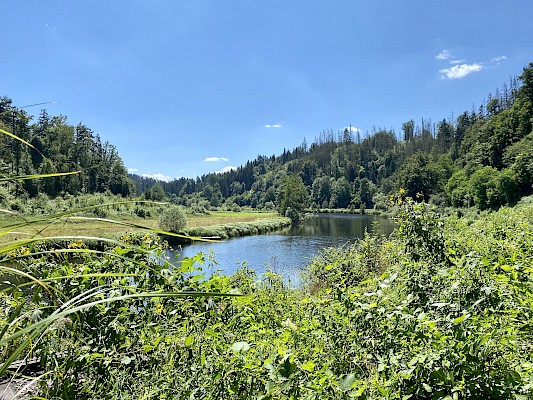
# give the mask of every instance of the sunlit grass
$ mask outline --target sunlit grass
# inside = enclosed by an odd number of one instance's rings
[[[77,236],[88,236],[101,235],[105,236],[122,233],[126,230],[124,226],[115,224],[111,224],[100,220],[84,219],[64,219],[52,222],[50,221],[40,221],[33,224],[22,227],[14,232],[0,238],[0,242],[36,235],[36,234],[50,236],[62,235]],[[262,219],[269,219],[277,216],[276,212],[242,212],[220,211],[213,211],[209,214],[187,214],[187,227],[192,228],[232,223],[237,222],[250,222]],[[120,216],[120,221],[130,224],[141,225],[147,228],[154,229],[158,228],[157,216],[147,218],[143,218],[127,213],[125,213]],[[21,216],[10,214],[3,214],[0,219],[0,226],[4,226],[23,221]],[[128,231],[141,231],[144,229],[136,228],[127,228]],[[29,221],[35,221],[36,218],[29,216],[25,218]]]
[[[251,222],[260,219],[267,219],[274,218],[279,215],[275,212],[259,212],[255,211],[243,212],[219,211],[213,211],[208,214],[203,214],[187,215],[187,227],[196,227],[207,226],[239,222]]]

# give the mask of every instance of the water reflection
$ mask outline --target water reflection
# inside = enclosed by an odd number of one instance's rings
[[[213,243],[197,243],[182,248],[181,257],[189,257],[201,252],[205,254],[213,251],[215,260],[218,265],[210,265],[211,269],[219,270],[227,274],[233,273],[244,263],[259,274],[272,270],[282,274],[294,284],[298,284],[300,271],[323,247],[336,246],[348,243],[352,243],[364,236],[365,230],[372,232],[376,230],[381,233],[387,235],[391,233],[394,228],[394,223],[384,217],[365,215],[321,214],[309,216],[301,225],[263,235],[234,238],[223,242]]]

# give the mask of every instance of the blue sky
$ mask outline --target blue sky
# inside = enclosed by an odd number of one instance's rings
[[[65,114],[70,124],[84,123],[116,147],[129,170],[162,177],[192,177],[237,166],[260,155],[279,154],[302,143],[304,136],[309,144],[325,128],[336,131],[350,125],[366,133],[377,127],[400,129],[403,121],[439,120],[479,105],[485,97],[533,61],[533,2],[529,0],[447,0],[302,1],[296,0],[119,0],[65,1],[20,0],[2,4],[0,95],[11,97],[17,106],[49,101],[56,102],[46,106],[51,115]],[[40,106],[26,109],[38,114]]]

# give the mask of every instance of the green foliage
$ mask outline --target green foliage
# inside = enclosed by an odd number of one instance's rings
[[[43,192],[54,198],[63,193],[73,194],[109,192],[123,196],[132,194],[132,186],[123,163],[114,146],[107,142],[102,143],[100,137],[89,128],[81,123],[76,126],[68,125],[64,116],[52,117],[43,109],[37,123],[31,123],[31,119],[24,111],[14,106],[10,98],[2,97],[0,101],[0,128],[3,132],[0,138],[0,158],[10,169],[11,175],[40,175],[80,171],[75,175],[66,174],[44,179],[26,179],[22,185],[11,187],[18,196],[22,190],[31,197]],[[6,133],[6,129],[12,131]]]
[[[166,208],[159,216],[158,223],[160,228],[165,231],[177,233],[181,232],[185,227],[187,223],[186,215],[184,211],[181,207],[174,206]]]
[[[145,196],[147,200],[161,201],[165,199],[165,192],[161,184],[162,183],[157,182],[150,190],[145,192]]]
[[[442,218],[424,204],[401,199],[398,235],[390,238],[368,235],[354,246],[326,250],[311,263],[308,270],[309,286],[290,290],[281,277],[271,273],[258,277],[246,266],[232,276],[205,276],[201,269],[205,258],[202,254],[173,267],[154,258],[162,249],[154,236],[124,235],[122,243],[112,244],[105,254],[81,253],[64,258],[54,253],[19,258],[27,272],[38,273],[42,281],[54,283],[59,299],[72,298],[96,286],[104,289],[93,294],[103,302],[60,319],[46,330],[35,348],[49,374],[42,382],[39,393],[42,397],[71,398],[217,398],[221,399],[276,398],[339,399],[348,398],[495,398],[501,399],[530,398],[533,394],[533,360],[531,348],[533,231],[533,202],[524,200],[516,207],[473,219]],[[46,320],[56,299],[43,288],[20,285],[0,294],[2,328],[18,317],[16,325],[9,325],[8,330],[24,328],[33,319]],[[245,293],[246,298],[206,297],[189,298],[167,297],[126,298],[120,302],[111,301],[115,296],[168,290]],[[108,274],[118,269],[125,275]],[[43,313],[35,313],[37,303]],[[35,300],[26,302],[27,294]]]
[[[203,227],[191,228],[186,229],[187,235],[191,237],[218,237],[223,239],[260,234],[281,229],[290,225],[291,221],[288,217],[278,217],[269,219],[265,218],[250,222],[238,222],[207,226]]]
[[[280,191],[278,202],[278,210],[280,215],[289,217],[294,222],[299,222],[304,211],[308,203],[308,196],[307,191],[300,177],[293,175],[289,175],[283,179],[283,182]]]
[[[366,233],[364,239],[354,244],[338,247],[327,248],[321,251],[309,264],[306,269],[304,276],[308,282],[309,287],[313,293],[326,288],[332,288],[344,290],[349,287],[353,287],[372,276],[383,272],[387,266],[386,255],[383,251],[383,246],[384,238]]]
[[[518,201],[520,194],[520,177],[511,169],[504,169],[499,171],[489,166],[486,166],[475,171],[472,175],[468,176],[464,171],[459,171],[454,174],[448,182],[446,186],[446,194],[452,206],[470,206],[474,204],[478,206],[480,210],[491,209],[497,209],[503,205],[514,205]]]
[[[417,204],[411,198],[407,198],[404,202],[398,201],[402,205],[396,218],[399,225],[397,233],[398,238],[405,243],[405,248],[411,259],[416,262],[422,259],[431,259],[437,262],[443,262],[446,257],[445,248],[446,248],[443,229],[444,223],[436,211],[428,206],[423,202]]]

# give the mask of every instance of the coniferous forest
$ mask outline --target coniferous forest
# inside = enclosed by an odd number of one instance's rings
[[[125,168],[116,148],[107,141],[102,143],[100,136],[81,123],[75,126],[68,124],[66,116],[50,116],[46,110],[42,110],[37,121],[33,122],[24,109],[17,108],[7,96],[0,97],[0,128],[10,132],[31,144],[33,148],[1,134],[0,157],[1,167],[4,175],[18,176],[80,171],[80,174],[64,176],[45,180],[25,180],[21,187],[13,188],[18,196],[25,195],[33,197],[40,193],[53,197],[63,194],[73,195],[91,193],[103,193],[107,191],[124,196],[130,195],[132,187]]]
[[[324,130],[309,145],[305,140],[300,146],[279,155],[261,156],[230,172],[206,174],[195,179],[182,178],[167,182],[128,174],[114,146],[107,142],[102,143],[100,136],[81,123],[75,126],[68,124],[66,116],[50,116],[46,110],[42,111],[37,121],[33,123],[25,111],[16,107],[9,98],[3,97],[0,102],[0,127],[12,131],[35,147],[40,152],[2,136],[1,157],[3,171],[16,175],[44,174],[58,172],[80,171],[80,174],[44,180],[27,180],[15,190],[19,196],[23,193],[31,197],[43,192],[52,198],[62,194],[102,193],[107,192],[124,196],[142,194],[148,199],[160,200],[168,196],[175,203],[188,206],[201,204],[208,209],[224,206],[230,210],[233,205],[262,209],[279,209],[281,195],[287,176],[297,176],[306,189],[304,207],[312,209],[386,209],[389,195],[403,188],[409,196],[441,205],[460,207],[476,206],[480,209],[496,209],[503,205],[512,205],[522,196],[530,194],[533,181],[533,170],[530,161],[533,155],[532,119],[533,85],[533,65],[529,64],[518,78],[512,78],[487,96],[480,106],[464,112],[453,119],[410,121],[403,123],[400,131],[377,129],[370,133]]]
[[[533,168],[530,161],[533,157],[532,119],[533,115],[533,66],[531,63],[518,78],[512,78],[487,96],[480,106],[460,114],[455,118],[438,120],[406,121],[399,132],[379,129],[364,135],[360,132],[326,130],[320,133],[310,145],[305,142],[293,150],[284,150],[281,155],[260,156],[233,171],[209,174],[193,179],[182,178],[169,182],[158,182],[152,179],[132,175],[138,194],[145,193],[147,198],[151,198],[151,189],[156,185],[156,192],[161,193],[160,186],[179,204],[188,205],[204,202],[207,207],[233,206],[274,209],[280,205],[280,194],[287,176],[296,175],[307,190],[306,206],[312,209],[360,208],[384,210],[387,206],[388,196],[402,188],[413,198],[418,198],[439,205],[466,207],[476,206],[480,209],[496,209],[503,205],[514,205],[519,198],[532,192]]]

